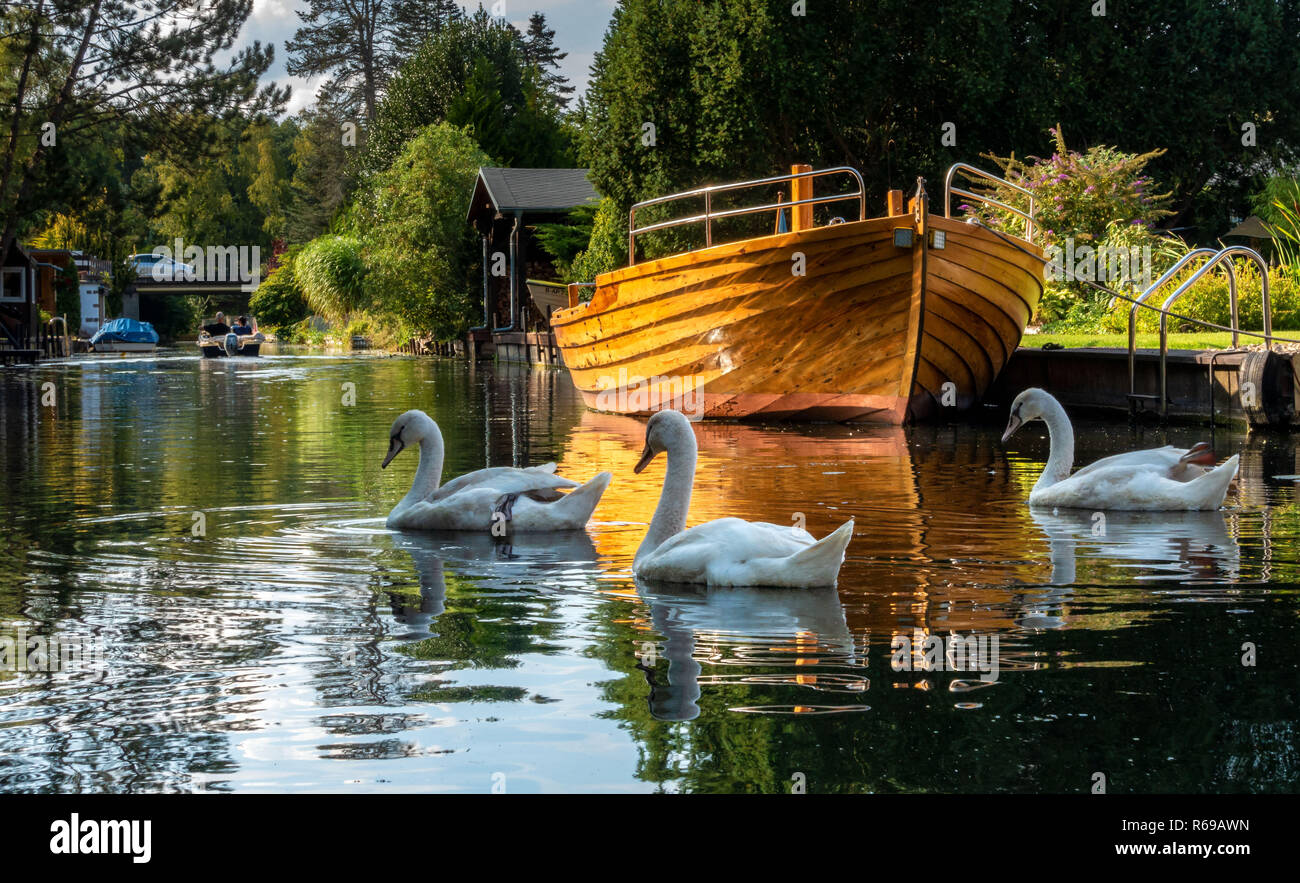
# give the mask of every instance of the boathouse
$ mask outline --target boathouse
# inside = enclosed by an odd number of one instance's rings
[[[551,364],[559,361],[549,327],[549,313],[564,302],[563,289],[545,283],[558,277],[549,257],[535,241],[536,224],[562,222],[571,209],[600,200],[588,177],[587,168],[480,168],[470,202],[467,219],[480,235],[482,252],[481,294],[483,305],[483,325],[470,331],[467,350],[470,358],[496,357],[506,360]]]
[[[6,252],[0,257],[0,361],[34,361],[39,351],[32,346],[39,322],[39,310],[36,298],[35,262],[17,242],[13,241]]]

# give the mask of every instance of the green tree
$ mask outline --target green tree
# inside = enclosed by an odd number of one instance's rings
[[[627,214],[612,197],[604,197],[599,203],[593,219],[590,239],[587,247],[575,256],[567,275],[568,281],[579,282],[594,282],[598,274],[606,273],[625,265],[627,261]]]
[[[212,117],[280,108],[288,93],[275,87],[258,88],[258,81],[274,59],[272,49],[254,41],[218,66],[217,55],[229,50],[251,12],[252,0],[156,0],[145,15],[129,0],[40,0],[23,5],[7,4],[0,16],[0,42],[6,67],[15,73],[0,79],[0,101],[11,108],[0,156],[0,211],[4,215],[0,250],[6,249],[23,222],[44,212],[79,209],[99,188],[84,184],[102,181],[109,173],[109,164],[93,164],[108,154],[91,148],[128,129],[134,139],[146,139],[162,149],[199,155],[210,150],[205,125]],[[205,108],[206,116],[193,115],[194,107]]]
[[[316,107],[303,112],[299,117],[298,131],[294,139],[290,159],[293,166],[286,220],[286,236],[290,242],[303,243],[326,231],[344,203],[351,186],[349,147],[344,144],[344,120],[332,113],[328,108]]]
[[[555,30],[547,27],[544,13],[537,11],[530,16],[528,29],[523,36],[522,48],[524,61],[536,71],[545,92],[561,107],[567,107],[575,88],[568,84],[567,78],[558,73],[560,63],[569,54],[559,50],[554,42]]]
[[[75,336],[81,324],[81,303],[79,277],[75,268],[70,264],[59,270],[55,280],[55,315],[65,316],[68,330]]]
[[[473,230],[465,221],[465,201],[481,166],[490,161],[466,131],[443,122],[427,127],[408,143],[392,166],[374,177],[353,206],[351,220],[354,229],[363,231],[365,260],[369,270],[365,284],[375,310],[394,319],[403,335],[431,332],[440,340],[460,336],[471,323],[476,311],[472,294],[478,274],[478,248]]]
[[[596,59],[584,104],[580,155],[598,188],[625,209],[636,200],[714,181],[770,175],[796,162],[856,166],[878,199],[891,187],[910,189],[917,175],[927,176],[933,194],[947,165],[989,152],[1022,154],[1039,149],[1046,129],[1060,121],[1078,145],[1119,144],[1139,152],[1169,147],[1152,165],[1152,174],[1174,192],[1169,226],[1196,225],[1199,238],[1212,239],[1226,229],[1228,211],[1240,211],[1259,171],[1288,161],[1300,140],[1300,0],[1155,0],[1109,5],[1105,17],[1072,0],[990,0],[977,4],[944,4],[943,14],[910,0],[859,0],[807,4],[802,15],[792,15],[789,0],[621,0]],[[653,125],[654,144],[646,144],[647,123]]]
[[[464,16],[456,0],[393,0],[392,23],[403,44],[413,51],[430,38],[441,32],[449,23]]]
[[[504,20],[494,19],[482,7],[474,14],[451,22],[421,46],[390,81],[367,140],[361,166],[370,175],[388,168],[414,136],[428,125],[450,120],[471,125],[484,137],[495,142],[495,149],[484,146],[496,162],[511,165],[546,167],[563,163],[567,154],[567,133],[552,102],[530,98],[530,80],[519,33]],[[514,137],[516,120],[521,117],[520,128],[532,137]],[[555,137],[535,138],[538,127],[543,127]],[[500,113],[500,119],[490,122],[488,117]]]
[[[293,325],[308,317],[310,313],[307,301],[297,281],[294,266],[297,248],[283,254],[280,264],[261,283],[250,299],[249,310],[263,324],[273,329],[278,329]]]
[[[454,126],[465,128],[476,142],[491,156],[502,156],[510,151],[509,136],[505,111],[505,101],[501,93],[500,77],[487,57],[480,57],[475,61],[471,75],[459,95],[455,97],[447,108],[446,122]]]
[[[373,120],[382,87],[390,72],[389,66],[394,53],[393,2],[388,0],[308,0],[307,7],[297,12],[302,24],[285,46],[289,58],[287,69],[290,74],[309,77],[328,76],[318,94],[331,96],[338,113],[351,117],[361,116],[367,121]]]

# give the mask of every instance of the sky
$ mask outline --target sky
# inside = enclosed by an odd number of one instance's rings
[[[535,11],[544,12],[549,27],[556,31],[555,44],[569,55],[561,63],[560,71],[581,94],[585,91],[591,63],[602,42],[605,30],[615,6],[615,0],[489,0],[483,4],[490,10],[498,4],[504,8],[506,18],[522,31],[526,30],[529,16]],[[307,7],[307,0],[254,0],[254,9],[241,34],[241,46],[256,40],[275,45],[275,62],[263,81],[292,86],[292,96],[286,108],[291,115],[312,104],[319,79],[311,81],[287,75],[284,45],[301,24],[296,12]],[[480,3],[460,1],[461,7],[471,13]]]

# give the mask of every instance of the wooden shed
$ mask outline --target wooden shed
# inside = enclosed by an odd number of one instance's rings
[[[491,350],[481,345],[492,341],[505,342],[520,334],[549,334],[547,305],[533,298],[526,280],[552,280],[557,277],[549,257],[535,242],[536,224],[561,222],[571,209],[600,200],[588,177],[588,170],[572,168],[507,168],[483,167],[479,171],[466,218],[480,234],[482,246],[482,277],[483,325],[471,333],[471,354],[487,355]]]
[[[13,241],[6,252],[0,257],[0,353],[6,361],[14,360],[31,361],[29,355],[36,352],[33,342],[37,334],[39,313],[36,296],[35,262],[17,242]]]

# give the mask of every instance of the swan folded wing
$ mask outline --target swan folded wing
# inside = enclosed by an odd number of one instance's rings
[[[558,499],[557,489],[577,488],[580,483],[554,474],[555,463],[549,463],[542,466],[525,468],[503,467],[494,467],[483,469],[457,477],[443,485],[427,498],[430,503],[444,500],[471,489],[491,488],[501,495],[510,494],[538,494],[540,499]]]
[[[1188,451],[1172,446],[1122,453],[1102,458],[1077,470],[1073,476],[1079,476],[1114,467],[1121,466],[1137,469],[1147,469],[1169,473],[1171,477],[1177,477],[1172,474],[1180,464],[1180,459]]]
[[[707,580],[713,584],[746,585],[766,585],[753,572],[761,573],[763,564],[787,558],[813,545],[817,541],[806,531],[795,527],[748,521],[732,516],[697,525],[671,537],[649,554],[638,569],[638,574],[648,579],[670,582],[699,582],[701,574],[728,578]],[[744,581],[736,582],[738,568],[745,574]]]
[[[1179,481],[1152,469],[1129,466],[1113,466],[1077,473],[1062,481],[1030,494],[1030,505],[1101,510],[1154,511],[1180,511],[1218,509],[1222,504],[1229,485],[1237,470],[1238,458],[1235,454],[1223,464],[1188,481]]]

